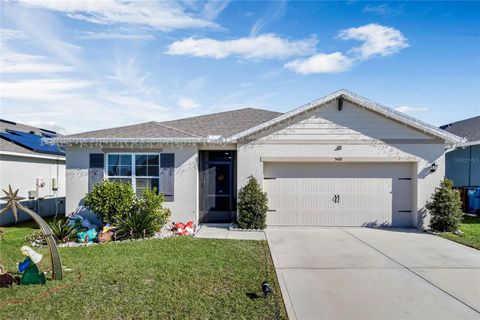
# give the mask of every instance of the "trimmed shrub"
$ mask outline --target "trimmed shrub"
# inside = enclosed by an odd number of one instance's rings
[[[238,227],[245,229],[264,229],[266,226],[266,216],[268,209],[268,203],[267,194],[261,190],[261,188],[257,181],[254,177],[250,177],[248,183],[240,190],[239,195],[238,209],[239,213],[238,222]]]
[[[457,231],[463,216],[460,194],[452,189],[453,185],[452,181],[446,178],[441,183],[439,187],[436,188],[435,192],[432,196],[432,201],[427,203],[426,206],[431,215],[430,224],[430,228],[435,231],[444,232],[450,232]]]
[[[135,200],[131,210],[122,219],[119,224],[118,238],[122,239],[129,238],[135,239],[152,236],[155,232],[160,230],[162,226],[166,224],[170,217],[170,210],[162,206],[164,198],[162,194],[159,194],[155,188],[153,190],[147,189],[143,191],[142,195]]]
[[[100,218],[103,223],[115,224],[121,221],[124,216],[132,210],[135,198],[135,194],[132,188],[128,183],[112,181],[103,181],[96,184],[95,185],[90,193],[88,193],[84,199],[85,206]]]

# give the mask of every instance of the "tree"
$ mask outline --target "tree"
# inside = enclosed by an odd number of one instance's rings
[[[435,189],[435,192],[432,196],[432,200],[425,205],[431,215],[430,224],[430,228],[435,231],[444,232],[450,232],[457,231],[463,215],[460,196],[456,191],[452,189],[453,185],[452,181],[446,178],[441,182],[440,186]]]
[[[266,226],[266,216],[268,209],[268,201],[267,194],[261,190],[261,188],[257,181],[254,177],[250,177],[248,183],[240,190],[238,206],[239,213],[238,224],[240,228],[247,229],[264,229]]]

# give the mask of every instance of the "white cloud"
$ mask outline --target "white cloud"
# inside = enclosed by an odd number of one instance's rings
[[[286,0],[282,0],[280,1],[276,1],[272,3],[270,7],[267,11],[267,15],[257,20],[251,29],[250,36],[255,36],[260,33],[263,28],[269,24],[281,18],[285,14],[286,8]]]
[[[345,29],[339,32],[339,38],[345,40],[354,40],[363,41],[363,44],[359,47],[352,48],[352,51],[359,54],[361,59],[367,59],[376,55],[387,56],[395,53],[409,46],[407,39],[399,30],[393,28],[372,23],[360,27]]]
[[[187,28],[220,28],[217,24],[207,19],[214,17],[226,6],[208,4],[208,2],[204,4],[206,18],[202,17],[200,12],[187,12],[185,7],[179,3],[159,1],[121,1],[109,0],[97,1],[93,0],[75,1],[68,1],[46,0],[42,1],[34,0],[21,0],[20,3],[30,7],[35,7],[67,14],[71,18],[87,21],[91,23],[104,25],[119,24],[124,24],[144,26],[164,31]]]
[[[193,99],[181,96],[180,96],[177,103],[178,103],[178,106],[184,110],[191,110],[199,107],[200,106],[199,103],[194,100]]]
[[[369,13],[373,13],[378,14],[384,16],[393,16],[398,15],[402,13],[403,9],[402,7],[397,7],[395,8],[390,6],[386,4],[381,4],[379,5],[367,5],[363,8],[363,12]]]
[[[6,98],[27,101],[35,101],[40,100],[44,101],[55,100],[62,100],[67,101],[71,98],[78,97],[81,93],[77,91],[93,85],[95,82],[72,79],[60,79],[32,79],[12,81],[4,81],[0,82],[0,90],[2,98]]]
[[[6,41],[14,39],[24,39],[26,38],[25,34],[22,31],[18,30],[9,29],[5,28],[0,28],[0,41]]]
[[[59,64],[49,61],[46,57],[37,55],[18,53],[9,50],[4,47],[3,51],[0,57],[0,71],[2,74],[25,73],[47,73],[47,74],[73,71],[75,69],[70,66]]]
[[[324,73],[337,73],[347,71],[352,65],[352,60],[345,56],[340,52],[334,52],[336,53],[326,54],[320,53],[304,59],[296,59],[292,61],[287,63],[284,67],[291,70],[301,74]]]
[[[42,55],[35,55],[27,53],[20,53],[12,49],[12,43],[18,42],[17,40],[22,41],[27,38],[26,34],[23,31],[10,29],[0,28],[0,44],[2,48],[0,56],[0,72],[3,74],[23,74],[30,73],[47,74],[67,72],[73,71],[74,67],[57,62]]]
[[[80,39],[93,40],[148,40],[155,39],[153,35],[146,33],[130,33],[111,31],[104,32],[102,31],[98,32],[86,31],[87,32],[82,32],[79,36]]]
[[[184,55],[207,58],[222,59],[231,56],[236,56],[248,59],[280,59],[292,56],[303,56],[313,53],[318,40],[314,37],[296,41],[292,41],[278,36],[274,34],[263,34],[255,37],[248,37],[231,40],[218,40],[210,38],[197,38],[191,37],[180,41],[176,41],[169,45],[166,53],[172,55]]]
[[[216,19],[219,14],[229,5],[230,1],[209,1],[205,3],[205,4],[201,14],[204,18],[208,20],[212,20]]]
[[[401,106],[394,109],[396,110],[404,113],[411,114],[425,112],[429,111],[429,109],[424,107],[417,107],[405,106]]]
[[[26,121],[25,123],[31,126],[33,126],[46,129],[51,130],[58,132],[62,132],[65,131],[65,126],[64,128],[61,124],[60,126],[56,121],[51,121],[45,120],[47,121],[39,120],[28,120],[30,121]]]
[[[141,62],[133,56],[127,56],[123,54],[116,54],[112,64],[110,66],[112,70],[113,74],[107,77],[116,81],[124,87],[129,93],[148,95],[158,93],[158,90],[154,87],[148,86],[145,82],[150,75],[150,74],[142,71]]]
[[[109,102],[117,104],[117,105],[134,112],[133,110],[139,110],[146,111],[147,109],[151,110],[162,111],[167,111],[168,109],[157,102],[150,100],[137,96],[125,94],[126,93],[104,90],[100,92],[99,97]]]

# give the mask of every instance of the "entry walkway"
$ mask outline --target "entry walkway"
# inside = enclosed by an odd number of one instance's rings
[[[262,231],[247,231],[229,230],[231,224],[200,224],[199,229],[195,235],[195,237],[200,238],[224,239],[243,240],[266,240],[265,233]]]

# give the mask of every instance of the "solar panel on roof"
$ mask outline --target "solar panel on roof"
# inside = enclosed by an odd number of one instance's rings
[[[16,125],[16,123],[15,122],[3,119],[0,119],[0,123],[1,122],[9,124]]]
[[[39,129],[45,132],[47,132],[53,134],[57,134],[57,132],[50,130],[41,128]]]
[[[57,136],[54,134],[48,134],[43,132],[41,133],[43,137],[49,138],[53,138]]]
[[[42,139],[43,137],[39,135],[27,133],[20,131],[6,129],[9,133],[0,132],[0,137],[1,137],[11,142],[21,146],[35,152],[42,153],[60,155],[65,155],[65,152],[56,145],[48,145],[43,143]]]

